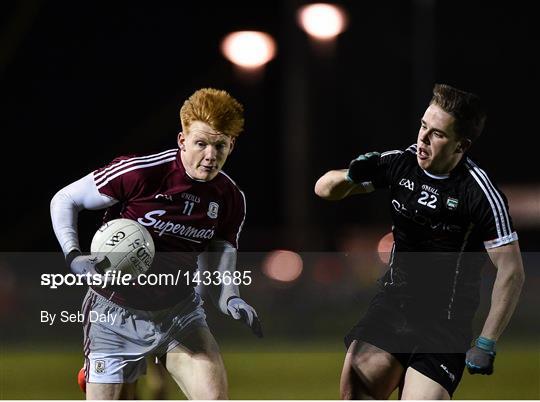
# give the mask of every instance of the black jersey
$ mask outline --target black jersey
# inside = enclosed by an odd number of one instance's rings
[[[370,183],[376,188],[390,188],[390,207],[393,223],[394,244],[389,270],[380,281],[386,291],[409,300],[411,304],[443,315],[449,319],[471,318],[477,308],[479,297],[480,272],[486,257],[486,249],[505,245],[517,239],[508,210],[507,199],[486,174],[466,155],[448,176],[432,176],[417,164],[416,144],[403,151],[398,150],[382,153],[378,162],[377,172]]]

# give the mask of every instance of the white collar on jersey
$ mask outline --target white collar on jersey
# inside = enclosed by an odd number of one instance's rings
[[[447,179],[450,175],[449,173],[445,174],[439,175],[432,174],[423,169],[422,169],[425,174],[431,178],[441,180],[443,179]]]

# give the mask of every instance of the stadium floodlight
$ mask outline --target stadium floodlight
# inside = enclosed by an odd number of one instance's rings
[[[292,251],[284,250],[276,250],[269,253],[266,257],[262,265],[262,271],[267,277],[280,282],[291,282],[297,279],[301,274],[303,270],[303,261],[300,255]]]
[[[237,66],[249,69],[255,69],[263,66],[275,57],[277,47],[274,39],[267,33],[256,31],[239,31],[228,34],[223,40],[221,46],[221,51],[226,58]]]
[[[343,8],[336,5],[323,3],[316,3],[303,6],[299,9],[297,15],[299,24],[305,32],[315,39],[325,41],[332,40],[345,30],[347,25],[347,15]]]

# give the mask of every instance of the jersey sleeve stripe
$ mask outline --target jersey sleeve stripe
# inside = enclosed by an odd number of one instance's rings
[[[175,155],[166,159],[161,159],[150,163],[138,164],[134,166],[128,168],[122,169],[114,174],[108,176],[102,177],[103,180],[98,184],[96,180],[96,183],[98,190],[107,184],[112,180],[119,176],[132,171],[149,167],[173,161],[177,158]]]
[[[392,150],[384,152],[381,154],[381,158],[386,156],[388,155],[397,154],[401,154],[404,152],[401,150]]]
[[[468,163],[469,171],[478,183],[484,192],[491,206],[494,216],[498,235],[498,239],[504,239],[512,235],[512,231],[506,207],[497,190],[493,186],[485,174],[482,176],[482,171],[478,168],[474,168]]]
[[[467,161],[469,164],[478,175],[485,184],[487,189],[493,198],[497,207],[503,232],[503,236],[508,236],[511,232],[510,222],[507,210],[503,200],[498,191],[493,185],[483,170],[476,165],[469,158]]]
[[[502,223],[504,223],[503,229],[506,229],[504,234],[508,235],[512,232],[509,218],[508,211],[502,198],[499,191],[495,187],[490,180],[486,173],[480,168],[471,160],[469,158],[469,161],[482,178],[483,177],[485,182],[495,195],[496,202],[498,199],[498,205],[500,206],[499,211],[504,219],[501,220]]]
[[[245,195],[231,177],[221,170],[220,173],[224,175],[228,180],[232,182],[233,185],[237,188],[241,195],[243,200],[244,206],[244,215],[241,223],[240,223],[236,237],[236,248],[238,249],[239,242],[239,238],[245,222],[247,211],[247,205]]]
[[[389,161],[392,161],[393,158],[396,158],[391,156],[394,155],[399,155],[403,154],[403,151],[401,150],[392,150],[384,152],[380,155],[381,164],[382,163],[386,163],[386,161],[387,157]]]
[[[477,182],[480,187],[483,191],[492,209],[496,226],[497,233],[499,237],[502,237],[500,220],[495,207],[492,199],[489,193],[485,187],[483,183],[477,175],[469,165],[466,166],[469,168],[469,172]]]
[[[413,144],[407,148],[406,151],[408,151],[414,154],[418,153],[417,152],[417,145],[415,144]]]
[[[118,169],[135,164],[135,163],[152,161],[167,157],[177,153],[178,149],[172,149],[156,154],[138,157],[131,158],[122,160],[110,166],[95,174],[96,182],[104,176],[115,173]]]

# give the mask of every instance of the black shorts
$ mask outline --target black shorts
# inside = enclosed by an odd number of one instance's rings
[[[351,330],[345,337],[345,344],[347,349],[354,340],[364,341],[392,354],[405,368],[411,367],[435,381],[445,388],[451,397],[461,379],[465,365],[465,353],[470,346],[472,335],[471,324],[470,320],[448,320],[429,311],[429,306],[414,306],[406,301],[393,297],[382,291],[374,297],[365,315]]]

